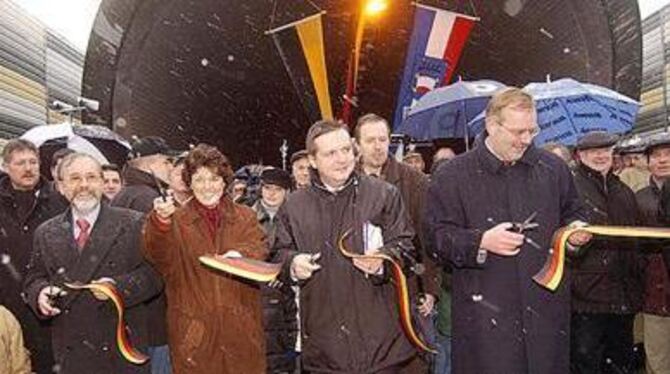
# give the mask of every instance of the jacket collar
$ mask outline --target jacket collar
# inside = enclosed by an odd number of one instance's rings
[[[495,174],[506,168],[513,167],[520,164],[524,164],[528,166],[533,166],[539,161],[540,151],[532,144],[528,147],[520,159],[511,165],[508,165],[493,154],[485,144],[486,134],[484,134],[481,139],[480,143],[471,151],[476,153],[478,158],[483,166],[492,173]]]
[[[318,192],[323,193],[330,195],[336,195],[340,193],[349,189],[353,185],[358,185],[360,177],[359,173],[355,168],[345,183],[339,191],[335,192],[331,192],[325,185],[322,181],[317,170],[312,168],[310,168],[311,179],[312,183],[309,188],[313,190]]]
[[[582,163],[577,166],[577,172],[590,179],[595,180],[601,183],[605,182],[608,184],[619,178],[610,170],[604,177],[603,174],[593,169]]]
[[[53,194],[59,193],[55,189],[53,183],[48,181],[45,178],[41,177],[38,183],[34,189],[36,196],[38,200],[46,200]],[[5,174],[0,177],[0,198],[5,199],[14,200],[14,189],[11,183],[9,175]]]

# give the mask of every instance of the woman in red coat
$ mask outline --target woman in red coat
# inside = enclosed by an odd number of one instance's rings
[[[263,259],[268,255],[262,232],[251,209],[234,203],[224,194],[226,184],[230,182],[232,173],[226,157],[214,147],[202,144],[191,151],[185,161],[183,179],[193,192],[195,198],[177,210],[171,198],[155,200],[153,212],[148,217],[145,230],[145,256],[164,277],[168,300],[167,316],[170,351],[175,374],[235,373],[258,374],[265,372],[264,337],[262,328],[260,294],[258,287],[242,280],[207,268],[199,263],[198,257],[207,254],[222,255],[231,250],[237,251],[247,258]]]

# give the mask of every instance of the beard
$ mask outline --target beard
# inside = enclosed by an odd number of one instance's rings
[[[87,214],[91,212],[97,208],[100,203],[100,200],[94,196],[89,195],[87,196],[79,196],[75,197],[72,201],[72,205],[73,209],[82,214]]]

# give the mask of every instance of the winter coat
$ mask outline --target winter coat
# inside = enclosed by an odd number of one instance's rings
[[[641,307],[644,289],[643,276],[645,261],[637,240],[627,240],[620,238],[595,237],[581,252],[580,256],[573,258],[569,265],[572,269],[572,308],[574,312],[585,313],[603,313],[626,314],[636,313]],[[593,224],[628,226],[637,226],[639,222],[639,215],[635,196],[631,189],[622,182],[613,173],[609,173],[606,177],[582,164],[576,169],[574,181],[585,208],[586,222]]]
[[[5,256],[10,262],[4,266],[0,264],[0,302],[18,319],[22,326],[26,345],[31,352],[32,368],[39,373],[52,373],[53,357],[49,327],[49,322],[39,320],[34,315],[21,296],[22,284],[33,249],[33,235],[38,226],[47,220],[63,212],[67,207],[67,201],[44,180],[40,181],[35,190],[36,196],[34,207],[26,217],[19,217],[14,190],[8,175],[3,175],[0,179],[0,256]]]
[[[283,276],[285,283],[289,282],[289,267],[294,256],[300,253],[320,253],[320,268],[308,280],[299,283],[302,358],[303,367],[310,372],[341,373],[373,373],[402,363],[412,358],[416,352],[401,330],[394,286],[389,281],[389,268],[385,268],[383,276],[368,276],[353,266],[352,261],[344,256],[338,248],[338,241],[345,232],[353,230],[346,244],[349,250],[363,253],[363,228],[380,227],[385,247],[401,244],[411,252],[413,232],[409,224],[399,191],[394,186],[376,178],[361,176],[354,172],[343,188],[337,192],[328,191],[315,173],[312,179],[312,186],[292,193],[280,210],[274,248],[285,261]]]
[[[670,277],[661,253],[652,253],[647,256],[648,263],[645,272],[645,286],[644,301],[642,309],[644,313],[670,317]],[[658,216],[661,190],[655,182],[651,180],[649,185],[636,193],[636,199],[643,226],[662,226]]]
[[[531,278],[541,270],[550,254],[550,243],[555,230],[579,218],[580,202],[567,165],[557,157],[531,145],[519,161],[511,165],[505,165],[483,144],[441,166],[432,177],[428,195],[429,205],[426,210],[426,221],[432,228],[438,257],[452,265],[452,366],[454,374],[528,373],[559,374],[569,373],[570,300],[569,295],[570,275],[568,270],[558,289],[552,292],[534,282]],[[522,222],[533,213],[537,213],[535,220],[540,226],[525,233],[539,248],[529,243],[524,244],[516,256],[502,257],[489,252],[483,263],[477,261],[479,245],[485,231],[503,222]]]
[[[136,168],[130,166],[126,166],[123,171],[123,176],[124,186],[121,190],[110,203],[111,206],[126,208],[141,212],[146,214],[152,211],[154,201],[160,194],[156,179],[150,174]],[[167,344],[166,307],[167,303],[165,293],[162,292],[151,300],[148,301],[145,306],[147,327],[149,336],[149,342],[150,346],[162,346]],[[163,181],[158,181],[165,190],[167,186]]]
[[[295,294],[291,287],[271,287],[267,285],[261,285],[263,312],[263,322],[266,339],[267,373],[293,373],[295,369],[295,349],[298,330],[297,321],[297,306],[295,302]],[[278,217],[271,218],[259,200],[251,207],[256,213],[257,219],[263,230],[271,247],[274,242],[274,238]],[[270,257],[274,257],[271,252]]]
[[[265,372],[264,338],[261,317],[261,299],[258,285],[227,274],[207,268],[199,262],[198,257],[204,255],[222,255],[231,250],[239,251],[243,256],[258,259],[266,259],[267,251],[262,232],[251,209],[234,203],[227,198],[223,198],[218,208],[221,216],[221,222],[212,241],[207,223],[197,207],[195,198],[176,211],[170,224],[160,223],[152,213],[147,219],[145,230],[145,256],[164,277],[168,302],[167,316],[169,344],[174,374],[260,374]]]
[[[0,373],[7,374],[32,374],[28,350],[25,348],[21,327],[18,321],[9,310],[0,305]]]
[[[441,281],[440,272],[436,263],[429,255],[425,248],[430,244],[423,236],[423,215],[425,200],[429,182],[428,176],[390,157],[382,169],[381,176],[385,181],[395,186],[399,191],[401,195],[415,233],[414,243],[417,255],[417,260],[425,266],[425,272],[420,275],[410,274],[410,281],[409,285],[412,289],[412,294],[423,293],[431,294],[437,298],[440,294],[440,285]]]
[[[149,365],[134,365],[124,359],[117,348],[116,334],[117,322],[117,313],[112,301],[99,301],[88,291],[68,290],[64,284],[79,282],[85,284],[101,278],[111,278],[124,299],[125,309],[125,319],[131,332],[131,340],[140,351],[146,352],[146,332],[142,317],[142,302],[156,295],[163,288],[160,278],[144,260],[140,252],[142,220],[143,216],[135,211],[102,205],[98,217],[91,230],[89,240],[80,252],[74,239],[72,215],[70,210],[44,223],[35,231],[34,250],[26,278],[24,290],[28,302],[35,314],[52,322],[52,342],[55,360],[60,369],[59,373],[68,374],[94,373],[99,374],[138,373],[149,373]],[[57,299],[57,305],[62,312],[52,318],[42,315],[37,304],[38,296],[41,290],[49,285],[56,285],[67,290],[67,295]]]

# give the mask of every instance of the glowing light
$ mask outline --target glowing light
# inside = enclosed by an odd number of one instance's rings
[[[368,0],[364,8],[364,12],[366,15],[373,16],[377,15],[384,11],[388,8],[388,2],[385,0]]]

